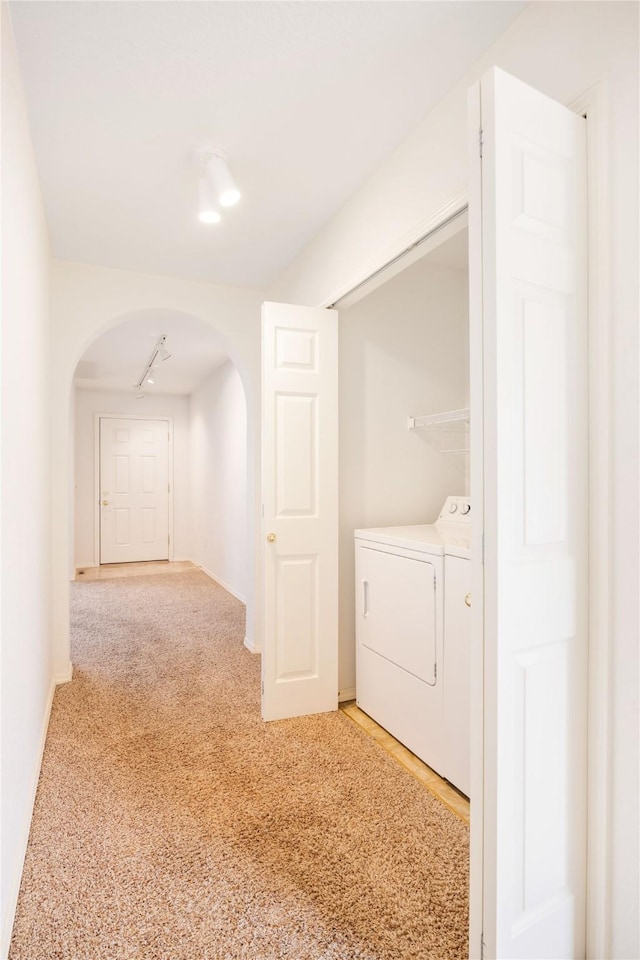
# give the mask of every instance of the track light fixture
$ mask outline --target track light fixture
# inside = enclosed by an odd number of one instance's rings
[[[152,384],[155,382],[151,375],[158,358],[162,361],[169,359],[171,354],[166,347],[166,335],[162,335],[156,343],[140,379],[134,384],[134,388],[137,392],[136,399],[144,399],[143,386],[146,383]]]
[[[201,173],[199,183],[199,210],[198,217],[201,222],[208,223],[218,223],[221,217],[216,205],[227,208],[236,204],[240,200],[241,195],[230,172],[227,160],[227,156],[222,150],[212,147],[200,147],[195,152],[195,159],[200,168]]]

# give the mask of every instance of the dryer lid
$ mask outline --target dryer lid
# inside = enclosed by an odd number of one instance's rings
[[[431,524],[363,529],[355,530],[355,539],[393,546],[433,555],[442,555],[444,551],[444,540],[436,525]]]

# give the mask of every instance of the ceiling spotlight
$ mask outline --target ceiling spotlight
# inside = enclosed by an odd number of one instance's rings
[[[229,169],[226,152],[211,146],[203,146],[196,149],[194,153],[194,159],[200,170],[200,209],[199,218],[205,222],[218,222],[220,218],[215,206],[231,207],[239,201],[241,195],[234,181]],[[209,215],[213,219],[206,219]]]
[[[214,150],[206,164],[206,172],[210,183],[221,206],[230,207],[236,204],[239,200],[241,195],[235,183],[228,167],[226,155],[222,151]]]
[[[209,181],[206,176],[201,176],[199,182],[199,207],[198,218],[202,223],[211,224],[221,222],[221,216],[216,207],[216,197]]]

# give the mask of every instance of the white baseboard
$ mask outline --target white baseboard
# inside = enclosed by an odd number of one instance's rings
[[[233,588],[203,565],[197,561],[192,559],[191,562],[195,564],[200,569],[210,578],[246,606],[246,599]]]
[[[346,688],[338,691],[338,702],[344,702],[354,700],[356,699],[356,687]]]
[[[245,636],[243,644],[248,651],[253,654],[260,654],[261,650],[252,640]]]
[[[69,661],[63,670],[59,673],[55,674],[53,679],[54,685],[58,685],[66,683],[71,681],[73,676],[73,665],[71,661]]]
[[[5,960],[8,955],[18,899],[28,842],[34,806],[46,740],[56,683],[52,682],[45,708],[36,763],[32,775],[32,781],[28,803],[25,809],[25,815],[20,843],[20,851],[19,868],[10,882],[10,893],[5,913],[2,919],[2,926],[0,948],[0,957]]]

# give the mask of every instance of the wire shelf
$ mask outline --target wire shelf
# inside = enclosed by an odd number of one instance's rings
[[[470,411],[468,407],[419,417],[408,417],[408,429],[423,428],[427,430],[429,440],[440,452],[456,454],[467,454],[469,450],[469,429]]]

